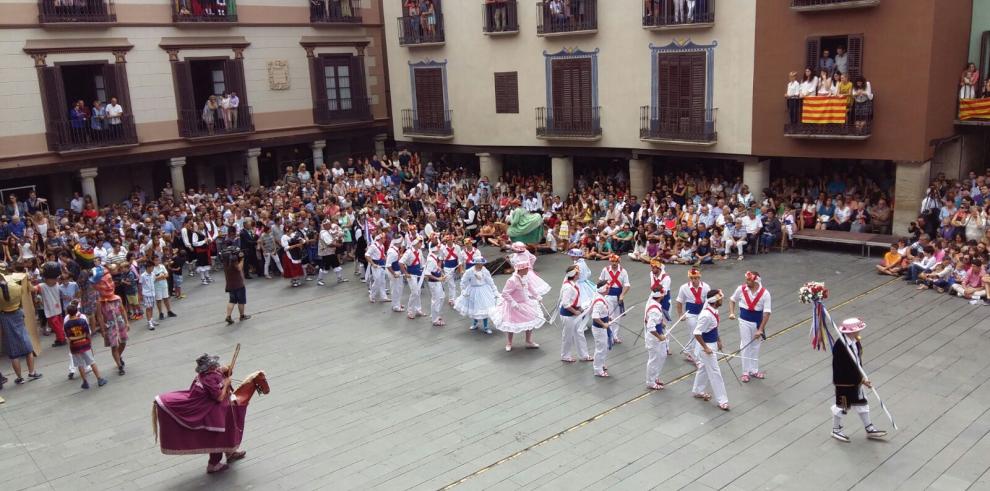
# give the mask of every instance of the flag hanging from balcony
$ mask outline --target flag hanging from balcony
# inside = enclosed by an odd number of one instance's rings
[[[990,98],[981,98],[977,99],[959,99],[959,111],[958,118],[960,121],[975,120],[990,120]]]
[[[802,99],[802,113],[801,122],[807,124],[845,124],[847,116],[847,98],[843,97],[815,96],[810,96]]]

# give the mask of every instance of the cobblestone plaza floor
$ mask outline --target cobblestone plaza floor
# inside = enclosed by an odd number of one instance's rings
[[[990,489],[990,355],[990,308],[973,306],[957,298],[917,291],[902,281],[875,274],[874,260],[853,254],[803,250],[724,262],[704,269],[705,282],[732,292],[747,269],[759,270],[773,295],[773,313],[760,361],[769,378],[737,385],[724,361],[721,366],[733,410],[724,412],[689,395],[694,367],[675,355],[663,370],[666,391],[647,391],[640,309],[625,318],[624,342],[609,353],[610,379],[595,378],[589,363],[566,364],[559,361],[560,328],[548,325],[535,333],[543,349],[503,351],[504,337],[469,331],[465,321],[449,310],[446,328],[431,327],[428,318],[410,321],[381,304],[369,305],[364,285],[357,281],[320,288],[310,281],[297,290],[278,280],[248,280],[249,321],[227,327],[223,321],[223,279],[206,288],[187,280],[187,299],[175,303],[178,315],[150,333],[141,321],[132,326],[126,377],[117,376],[109,353],[101,346],[95,352],[111,383],[82,392],[77,381],[67,381],[67,351],[47,349],[39,360],[44,379],[20,386],[6,385],[0,407],[0,489],[258,489],[750,489]],[[206,456],[162,456],[153,439],[149,415],[155,394],[188,387],[198,354],[209,352],[228,358],[237,342],[242,343],[238,373],[265,369],[273,392],[251,401],[243,445],[248,457],[221,475],[205,475]],[[894,432],[873,399],[873,422],[891,432],[885,441],[867,441],[855,415],[845,418],[852,444],[830,439],[831,357],[809,348],[810,307],[798,302],[796,289],[810,279],[826,281],[833,295],[828,304],[836,319],[860,315],[869,325],[863,336],[866,366],[901,429]],[[633,286],[628,298],[635,304],[648,296],[648,267],[626,261]],[[560,255],[539,257],[536,272],[557,286],[568,260]],[[722,333],[727,352],[738,349],[738,329],[723,306]],[[687,279],[685,267],[670,266],[675,289]],[[596,275],[604,263],[591,264]],[[556,290],[544,302],[554,303]]]

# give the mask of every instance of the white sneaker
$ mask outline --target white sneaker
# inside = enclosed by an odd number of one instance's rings
[[[317,285],[321,286],[325,286],[325,282],[322,280],[318,280],[317,283]]]

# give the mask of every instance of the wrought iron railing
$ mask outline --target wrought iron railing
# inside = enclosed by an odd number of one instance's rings
[[[643,27],[662,27],[689,26],[695,24],[710,24],[715,22],[715,0],[697,0],[693,2],[687,2],[680,0],[648,0],[644,2]]]
[[[116,22],[116,18],[113,0],[38,0],[39,23],[85,23]]]
[[[406,46],[424,44],[442,43],[445,41],[443,19],[443,15],[438,12],[434,14],[424,14],[416,16],[404,16],[398,18],[398,27],[400,46]]]
[[[51,151],[67,151],[99,148],[133,144],[137,143],[136,131],[133,116],[128,113],[115,118],[101,118],[95,121],[89,115],[85,118],[73,119],[67,118],[56,121],[49,121],[47,125]]]
[[[880,3],[880,0],[791,0],[791,8],[807,10],[849,8],[871,7]]]
[[[804,115],[803,100],[799,98],[786,98],[787,122],[783,131],[786,136],[816,138],[838,138],[861,139],[871,136],[874,115],[875,93],[873,98],[860,102],[850,101],[844,116],[839,118],[842,122],[816,123],[803,121],[810,119]]]
[[[345,99],[318,99],[315,104],[314,117],[317,124],[331,124],[348,122],[369,121],[372,117],[369,98],[349,98]]]
[[[251,107],[242,105],[234,109],[226,110],[219,108],[211,110],[205,107],[196,111],[184,110],[179,113],[180,133],[183,138],[192,138],[214,136],[239,133],[252,132],[254,128]]]
[[[311,14],[311,22],[316,23],[362,23],[362,18],[355,4],[358,3],[354,0],[320,0],[310,2]]]
[[[667,140],[708,143],[717,141],[716,122],[717,109],[640,106],[640,138],[647,140]]]
[[[568,2],[558,1],[537,2],[537,34],[542,35],[597,30],[597,0],[572,0]]]
[[[176,0],[173,5],[173,22],[178,23],[230,23],[237,22],[236,4],[235,0]]]
[[[553,138],[591,138],[600,137],[602,133],[600,114],[601,106],[587,106],[585,107],[564,107],[556,108],[540,107],[536,108],[536,122],[537,128],[536,132],[538,137]]]
[[[407,135],[444,136],[449,136],[453,135],[452,120],[452,110],[422,112],[410,109],[403,109],[402,113],[403,133]]]
[[[492,1],[486,1],[483,6],[483,32],[491,34],[514,32],[519,32],[518,13],[518,2],[515,0],[496,0]]]

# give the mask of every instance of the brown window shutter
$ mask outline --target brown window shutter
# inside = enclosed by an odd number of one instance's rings
[[[319,122],[323,122],[326,109],[326,91],[324,73],[324,66],[322,58],[317,55],[309,59],[310,68],[311,90],[314,105],[313,109],[314,121]]]
[[[806,68],[810,68],[814,76],[818,76],[818,69],[817,71],[818,61],[822,52],[820,46],[820,37],[808,37],[806,44]]]
[[[52,66],[38,67],[39,80],[46,120],[46,138],[50,149],[55,149],[62,140],[61,135],[62,129],[67,127],[69,107],[64,92],[60,69]]]
[[[116,97],[125,114],[131,114],[131,103],[129,95],[129,83],[126,68],[126,64],[122,63],[115,63],[111,65],[114,74],[113,78],[115,85],[115,92],[108,92],[108,98],[112,97]]]
[[[990,60],[988,60],[988,55],[990,55],[990,31],[984,31],[981,36],[980,47],[980,57],[978,63],[978,67],[980,71],[981,77],[985,80],[990,69]]]
[[[519,113],[518,86],[518,72],[494,72],[496,113]]]
[[[244,67],[242,59],[229,59],[225,61],[224,68],[225,85],[228,92],[236,92],[240,101],[240,106],[247,106],[248,100],[244,78]]]
[[[577,107],[580,112],[581,120],[586,123],[590,123],[593,118],[593,81],[592,64],[590,58],[579,58],[577,65],[577,74],[579,78],[579,95]]]
[[[200,116],[198,111],[202,106],[196,103],[202,104],[206,101],[195,101],[190,64],[186,61],[178,61],[172,63],[174,87],[179,115],[178,121],[180,136],[190,136],[194,134]],[[186,128],[187,123],[192,127]]]
[[[861,76],[863,72],[863,34],[849,35],[847,41],[847,60],[850,79],[854,80]]]
[[[433,125],[441,125],[444,120],[444,101],[442,68],[424,68],[414,70],[414,78],[416,86],[416,92],[415,96],[417,116],[421,123]]]

